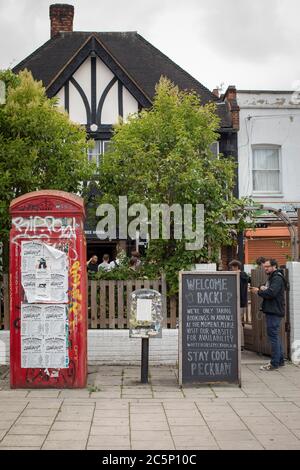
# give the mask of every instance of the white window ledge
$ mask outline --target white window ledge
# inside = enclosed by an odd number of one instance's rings
[[[284,196],[284,194],[280,193],[255,193],[253,192],[251,196],[251,197],[256,198],[283,198]]]

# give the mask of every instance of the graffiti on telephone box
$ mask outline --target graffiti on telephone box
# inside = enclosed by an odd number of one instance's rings
[[[59,191],[40,191],[19,197],[12,202],[10,210],[12,217],[12,227],[10,236],[11,274],[11,387],[53,387],[58,388],[71,387],[84,387],[86,383],[87,369],[87,361],[86,282],[86,272],[80,268],[86,264],[85,241],[83,229],[84,208],[82,198]],[[56,213],[52,215],[48,213],[49,207]],[[41,211],[38,215],[33,211]],[[67,213],[61,214],[64,209]]]

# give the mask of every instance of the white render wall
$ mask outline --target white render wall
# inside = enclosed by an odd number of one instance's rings
[[[300,364],[300,262],[288,262],[287,267],[289,271],[289,280],[290,288],[289,295],[290,317],[290,328],[291,326],[290,334],[291,360],[296,364]]]
[[[240,130],[238,134],[239,176],[239,197],[250,196],[255,200],[266,205],[277,206],[288,206],[291,202],[300,205],[300,180],[299,176],[300,168],[300,99],[293,100],[293,92],[251,91],[238,91],[237,100],[240,107]],[[281,147],[281,161],[282,191],[280,195],[271,195],[267,196],[253,195],[252,190],[252,145],[273,144]]]
[[[9,337],[10,332],[6,330],[7,331],[0,331],[0,365],[9,364],[9,347],[10,335]]]
[[[120,364],[139,365],[141,362],[141,339],[133,339],[129,338],[129,330],[88,330],[88,364]],[[162,333],[162,339],[149,339],[149,363],[153,365],[165,364],[176,365],[178,358],[178,329],[164,329]],[[0,364],[9,364],[9,331],[0,331]]]

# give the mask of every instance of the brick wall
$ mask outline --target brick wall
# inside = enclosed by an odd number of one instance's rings
[[[226,91],[224,95],[222,96],[223,100],[227,102],[228,103],[231,114],[232,121],[232,125],[233,129],[239,130],[240,125],[239,120],[239,113],[240,109],[237,102],[237,96],[236,87],[234,86],[229,86]]]
[[[55,36],[59,32],[73,32],[74,5],[60,4],[54,4],[50,5],[49,14],[50,18],[51,34],[51,38]]]
[[[88,364],[120,364],[139,365],[141,362],[141,339],[130,339],[128,330],[113,330],[103,329],[101,330],[88,330]],[[153,365],[166,364],[170,364],[175,365],[178,359],[178,329],[164,329],[162,333],[162,339],[149,339],[149,363]],[[0,331],[0,364],[9,364],[9,331]]]

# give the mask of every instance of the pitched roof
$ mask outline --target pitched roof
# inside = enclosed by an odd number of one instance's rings
[[[152,100],[155,93],[155,86],[162,75],[167,77],[182,89],[194,90],[200,95],[202,103],[205,104],[210,101],[218,103],[218,113],[221,118],[221,127],[231,127],[231,118],[230,113],[225,103],[221,101],[209,90],[136,32],[64,32],[56,35],[13,68],[14,73],[26,68],[31,71],[35,80],[41,80],[51,96],[51,86],[91,38],[95,38],[98,44],[102,45],[117,64],[127,73],[129,78],[135,83],[148,100]]]

